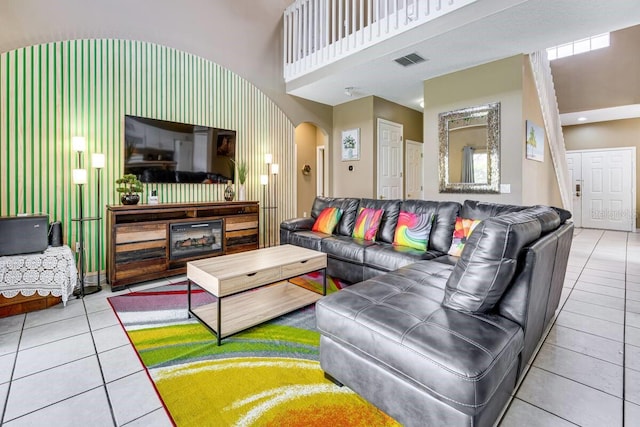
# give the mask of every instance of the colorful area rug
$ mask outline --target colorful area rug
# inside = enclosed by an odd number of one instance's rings
[[[176,426],[398,426],[393,420],[346,387],[339,387],[325,379],[318,361],[319,334],[315,328],[315,308],[310,306],[224,339],[220,347],[216,346],[215,336],[195,319],[187,317],[186,282],[109,298],[111,304],[147,370]],[[319,273],[295,279],[297,284],[317,289],[321,288]],[[215,298],[198,288],[192,295],[192,304],[196,306],[213,302]],[[338,281],[328,280],[329,292],[337,290],[341,286]]]

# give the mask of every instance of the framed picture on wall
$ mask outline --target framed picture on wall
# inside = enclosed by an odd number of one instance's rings
[[[544,149],[545,137],[544,128],[527,119],[526,124],[526,158],[544,163]]]
[[[342,131],[341,144],[342,161],[354,161],[360,159],[360,128],[355,128],[357,129],[353,129]]]

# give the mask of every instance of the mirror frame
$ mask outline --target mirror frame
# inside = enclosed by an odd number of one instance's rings
[[[439,193],[500,193],[500,101],[483,105],[455,110],[439,114]],[[449,156],[449,126],[451,122],[466,119],[483,117],[487,117],[487,156],[488,160],[487,183],[450,183],[448,162]]]

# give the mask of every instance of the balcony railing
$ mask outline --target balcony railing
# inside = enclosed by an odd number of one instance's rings
[[[284,11],[284,81],[289,81],[356,52],[469,4],[478,0],[297,0]]]

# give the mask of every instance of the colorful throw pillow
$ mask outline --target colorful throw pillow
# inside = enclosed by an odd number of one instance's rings
[[[328,207],[323,210],[317,218],[311,230],[327,234],[332,234],[342,215],[342,210],[336,207]]]
[[[466,242],[468,238],[471,234],[474,229],[482,220],[476,220],[457,217],[453,234],[453,240],[450,248],[447,254],[454,256],[460,256],[464,248]]]
[[[361,208],[360,209],[354,228],[352,235],[355,238],[374,241],[382,218],[383,213],[383,209]]]
[[[428,241],[432,224],[433,215],[424,213],[413,213],[404,211],[400,211],[397,225],[394,237],[393,245],[398,246],[403,246],[425,251],[427,249]]]

